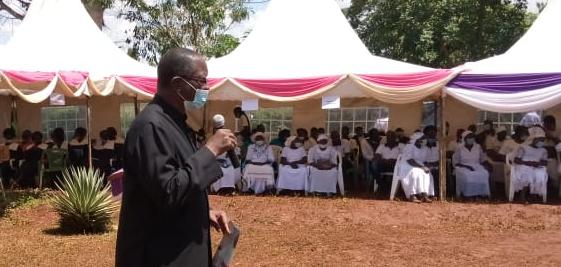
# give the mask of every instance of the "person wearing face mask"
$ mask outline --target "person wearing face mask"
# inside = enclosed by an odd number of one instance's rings
[[[248,148],[245,161],[245,166],[243,178],[247,185],[246,189],[251,190],[257,195],[264,193],[265,191],[274,187],[274,170],[272,165],[275,161],[275,157],[272,149],[265,140],[265,134],[261,132],[257,132],[252,137],[253,144],[251,144]]]
[[[463,143],[462,136],[463,132],[465,132],[465,129],[458,129],[456,132],[456,138],[448,143],[447,150],[447,158],[451,159],[454,152],[456,151],[457,147]]]
[[[517,150],[514,165],[515,170],[513,183],[515,192],[518,191],[522,191],[520,195],[522,201],[527,202],[527,194],[538,195],[544,197],[543,193],[547,191],[547,184],[548,176],[546,166],[547,168],[547,152],[544,147],[545,143],[546,135],[544,131],[535,131],[530,138],[529,142],[523,145]]]
[[[440,156],[440,152],[439,143],[437,139],[437,129],[434,125],[430,125],[423,128],[423,133],[426,139],[426,145],[427,155],[425,164],[431,171],[432,176],[435,181],[439,181],[439,177],[440,175],[439,170]],[[439,192],[439,182],[436,182],[434,185],[435,192]]]
[[[434,181],[429,168],[425,164],[427,155],[426,144],[426,140],[423,134],[419,132],[415,132],[410,138],[410,143],[403,149],[400,165],[398,172],[403,190],[407,198],[411,201],[416,203],[425,202],[431,202],[430,197],[434,197]]]
[[[335,193],[338,179],[337,164],[337,158],[338,152],[332,147],[328,145],[329,141],[327,136],[322,134],[318,136],[318,144],[311,149],[308,154],[308,163],[310,167],[309,192],[316,193],[325,193],[329,196]]]
[[[286,141],[285,146],[282,151],[280,163],[279,174],[277,185],[277,195],[283,190],[302,191],[306,190],[306,184],[308,176],[307,159],[307,154],[303,146],[303,142],[295,136],[291,136]]]
[[[404,147],[409,143],[409,139],[405,134],[404,130],[401,128],[397,128],[395,131],[396,135],[398,139],[399,144],[400,144]]]
[[[386,134],[386,140],[385,144],[379,145],[375,152],[373,161],[376,166],[376,171],[373,175],[375,180],[382,190],[380,191],[386,193],[391,185],[391,180],[383,179],[388,177],[382,177],[379,173],[388,172],[393,172],[396,164],[396,161],[403,148],[398,142],[398,138],[393,131],[388,131]]]
[[[485,160],[485,155],[480,145],[475,142],[475,135],[470,131],[465,131],[462,136],[464,141],[462,145],[458,147],[453,157],[453,163],[455,167],[457,188],[459,189],[459,198],[462,194],[465,197],[490,197],[489,176],[489,171],[482,165],[483,163],[488,164]]]
[[[203,108],[206,102],[209,88],[207,82],[208,71],[204,57],[191,49],[173,48],[166,52],[160,59],[157,69],[157,91],[152,101],[136,116],[126,136],[124,147],[124,167],[123,190],[117,238],[115,266],[212,266],[210,226],[229,235],[229,220],[224,212],[210,209],[207,193],[209,186],[224,175],[216,158],[227,151],[235,148],[238,144],[234,135],[229,129],[219,129],[200,148],[196,140],[196,132],[187,122],[187,113]]]
[[[308,151],[314,146],[317,144],[315,140],[311,138],[308,137],[308,133],[306,129],[300,128],[298,129],[297,130],[297,138],[301,141],[303,142],[305,151]]]
[[[482,131],[478,134],[477,134],[475,138],[476,142],[477,143],[482,147],[484,151],[495,146],[494,141],[495,143],[495,132],[494,125],[493,121],[489,120],[485,120],[483,123],[482,127]]]
[[[229,195],[234,195],[235,189],[241,185],[241,179],[242,175],[240,167],[234,168],[230,159],[227,153],[223,153],[217,157],[217,161],[221,168],[223,175],[220,179],[213,183],[210,188],[212,192]],[[239,158],[241,154],[241,151],[239,147],[235,147],[235,153]]]

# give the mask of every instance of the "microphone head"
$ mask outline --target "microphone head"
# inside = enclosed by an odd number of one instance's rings
[[[224,127],[225,123],[225,119],[223,115],[219,114],[217,114],[213,116],[214,129],[215,128],[220,128]]]

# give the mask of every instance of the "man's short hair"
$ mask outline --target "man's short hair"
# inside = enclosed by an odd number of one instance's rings
[[[158,76],[158,90],[166,89],[170,87],[171,81],[173,77],[178,76],[186,77],[187,76],[193,76],[195,71],[194,60],[198,58],[203,57],[200,54],[190,49],[184,48],[174,48],[167,51],[161,58],[157,68]]]

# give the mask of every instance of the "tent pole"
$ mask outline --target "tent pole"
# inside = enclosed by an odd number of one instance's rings
[[[88,164],[89,168],[93,168],[92,147],[93,149],[92,142],[92,133],[91,135],[92,130],[91,123],[91,116],[90,97],[88,96],[87,95],[86,100],[87,115],[86,122],[87,126],[88,150]]]
[[[17,116],[17,100],[15,96],[10,96],[11,104],[11,114],[10,123],[10,127],[17,131],[18,127]]]
[[[137,94],[134,98],[134,106],[135,118],[138,115],[139,111],[138,95],[137,97]]]
[[[445,103],[445,96],[443,92],[440,97],[440,105],[439,114],[441,122],[441,131],[440,129],[441,136],[439,144],[440,151],[439,172],[439,197],[440,200],[443,201],[446,199],[447,190],[447,184],[446,186],[447,178],[447,172],[446,167],[447,169],[446,140],[446,121],[444,117]]]

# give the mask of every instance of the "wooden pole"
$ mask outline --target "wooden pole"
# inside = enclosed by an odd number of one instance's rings
[[[93,164],[92,151],[93,148],[92,143],[92,130],[93,130],[91,126],[91,110],[90,103],[90,99],[89,95],[86,99],[87,115],[86,121],[88,130],[87,129],[88,147],[88,164],[89,168],[93,168]]]
[[[139,111],[139,107],[138,96],[135,96],[134,99],[134,111],[135,117],[138,115]]]
[[[440,200],[443,201],[446,199],[447,192],[447,184],[446,186],[447,178],[447,170],[446,141],[446,121],[444,117],[445,103],[445,96],[442,92],[440,99],[440,106],[438,115],[440,116],[441,125],[439,146],[440,150],[439,173],[439,185],[440,190],[439,195]]]
[[[17,117],[17,100],[15,96],[10,96],[11,104],[11,112],[10,117],[11,115],[10,122],[10,127],[14,129],[17,133],[18,126]]]

